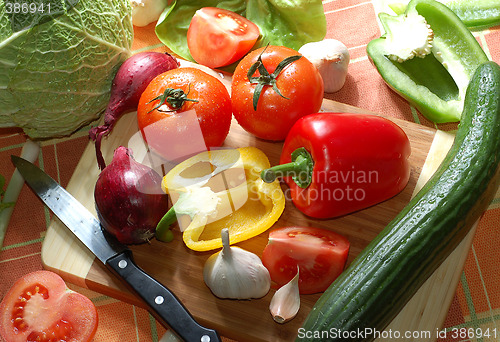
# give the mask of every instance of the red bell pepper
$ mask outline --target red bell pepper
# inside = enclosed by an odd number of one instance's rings
[[[305,116],[298,120],[291,129],[284,143],[279,165],[263,170],[260,177],[266,182],[272,182],[278,177],[283,177],[290,189],[290,196],[295,206],[306,215],[316,218],[331,218],[340,216],[366,208],[388,199],[399,193],[408,183],[410,172],[409,157],[411,152],[410,143],[406,134],[397,124],[380,116],[364,114],[340,113],[318,113]]]

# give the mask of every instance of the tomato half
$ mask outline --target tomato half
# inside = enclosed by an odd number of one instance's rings
[[[151,81],[142,94],[138,104],[137,113],[138,126],[144,139],[150,148],[169,161],[179,160],[214,147],[218,147],[222,145],[229,132],[232,116],[230,96],[225,86],[215,77],[199,69],[190,67],[183,67],[170,70],[157,76]],[[173,92],[167,96],[168,91]]]
[[[238,122],[244,129],[262,139],[278,141],[283,140],[294,123],[302,116],[318,112],[322,104],[324,92],[324,86],[322,78],[318,70],[311,62],[294,50],[283,46],[269,46],[252,51],[244,57],[237,66],[232,78],[231,95],[233,113]],[[287,58],[293,56],[300,56],[300,58],[288,64],[280,71],[276,71],[278,65]],[[250,80],[247,75],[252,66],[256,67],[259,59],[263,62],[253,74],[253,78],[263,76],[260,80]],[[262,74],[262,66],[271,77]],[[255,95],[261,86],[263,87],[259,97]],[[254,104],[254,98],[258,98],[258,102]],[[261,81],[269,84],[260,85]]]
[[[212,68],[216,68],[232,64],[244,56],[253,47],[260,35],[260,31],[257,25],[240,15],[231,11],[214,7],[205,7],[196,11],[190,23],[187,34],[187,42],[191,55],[195,61],[201,64]]]
[[[98,321],[96,308],[90,299],[79,293],[69,290],[61,277],[51,271],[37,271],[28,274],[16,281],[0,303],[0,334],[7,342],[34,341],[68,341],[77,342],[91,341],[95,335]]]
[[[350,243],[344,236],[328,230],[312,227],[285,227],[272,230],[269,235],[269,241],[263,252],[262,261],[265,267],[269,270],[272,281],[281,286],[289,282],[296,274],[299,266],[299,290],[301,294],[311,294],[325,291],[329,286],[343,271],[348,257]]]

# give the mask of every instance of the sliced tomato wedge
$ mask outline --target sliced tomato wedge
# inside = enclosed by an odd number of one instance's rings
[[[37,271],[28,274],[16,281],[0,303],[0,335],[8,342],[43,341],[55,341],[80,342],[91,341],[96,333],[98,320],[95,305],[85,296],[67,288],[63,279],[55,273],[48,271]]]
[[[237,61],[250,51],[259,37],[260,33],[259,27],[244,17],[232,11],[214,7],[205,7],[197,10],[190,23],[187,34],[187,39],[188,47],[193,58],[198,63],[212,68],[216,68],[228,65]]]
[[[269,235],[269,241],[263,252],[262,261],[270,273],[271,279],[279,286],[286,285],[295,275],[299,266],[299,293],[306,294],[324,292],[329,286],[344,270],[350,247],[350,243],[344,236],[328,230],[312,227],[285,227],[272,230]]]

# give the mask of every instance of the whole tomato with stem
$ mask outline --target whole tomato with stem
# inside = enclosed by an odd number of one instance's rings
[[[150,148],[168,161],[180,160],[211,148],[221,146],[229,132],[232,116],[230,95],[223,83],[215,77],[199,69],[191,67],[173,69],[159,75],[152,80],[141,95],[137,110],[137,122],[143,138]]]
[[[274,141],[281,141],[285,139],[287,134],[295,122],[304,115],[311,114],[319,111],[323,102],[324,88],[323,79],[315,66],[307,59],[291,48],[270,45],[253,51],[244,57],[237,66],[232,78],[231,93],[231,99],[234,116],[240,125],[247,131],[262,139]]]
[[[92,341],[97,329],[98,322],[97,311],[95,306],[90,299],[81,294],[68,289],[63,279],[55,273],[41,270],[30,273],[17,280],[4,297],[0,305],[0,335],[7,342],[46,341],[58,341],[79,342]]]

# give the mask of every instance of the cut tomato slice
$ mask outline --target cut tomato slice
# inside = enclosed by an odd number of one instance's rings
[[[244,17],[231,11],[214,7],[205,7],[198,10],[192,18],[187,34],[187,39],[188,47],[193,58],[198,63],[212,68],[216,68],[228,65],[237,61],[251,50],[260,35],[260,30],[256,25]]]
[[[299,290],[301,294],[308,294],[324,292],[329,286],[340,274],[344,270],[350,247],[350,243],[344,236],[328,230],[311,227],[285,227],[272,230],[269,235],[269,241],[263,252],[262,259],[264,265],[270,273],[272,281],[281,286],[289,282],[296,274],[299,266]]]
[[[97,312],[94,304],[85,296],[67,288],[63,279],[55,273],[48,271],[38,271],[28,274],[16,281],[0,303],[0,335],[8,342],[43,341],[55,341],[80,342],[91,341],[96,333],[97,325]]]

